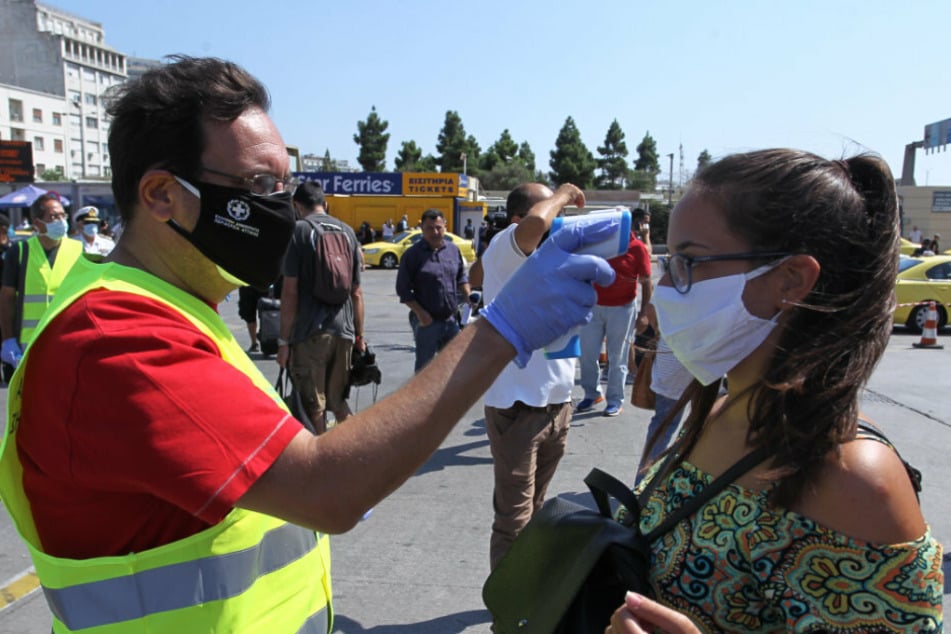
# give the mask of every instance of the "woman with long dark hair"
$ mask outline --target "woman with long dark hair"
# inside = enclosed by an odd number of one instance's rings
[[[806,152],[778,149],[729,156],[703,169],[670,215],[666,269],[653,297],[660,328],[674,354],[696,377],[678,407],[691,406],[680,437],[647,469],[638,491],[649,490],[639,521],[645,534],[747,454],[761,450],[764,459],[654,542],[649,580],[654,600],[631,594],[607,631],[637,633],[659,626],[670,632],[826,631],[831,632],[936,632],[942,629],[942,550],[922,517],[913,475],[888,441],[865,428],[858,397],[884,351],[891,329],[899,246],[898,206],[894,180],[885,162],[871,154],[831,161]]]

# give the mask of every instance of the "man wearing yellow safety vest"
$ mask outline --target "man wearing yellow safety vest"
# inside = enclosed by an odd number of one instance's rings
[[[241,283],[263,288],[275,280],[294,225],[287,147],[266,112],[270,102],[264,87],[243,69],[218,59],[181,57],[121,86],[109,105],[113,189],[126,231],[104,263],[80,259],[60,288],[12,380],[0,464],[0,495],[31,555],[53,617],[53,632],[281,632],[330,632],[332,620],[328,534],[350,530],[363,514],[415,473],[513,356],[524,364],[534,351],[585,319],[596,298],[591,282],[608,284],[614,274],[604,260],[572,252],[616,229],[606,224],[587,232],[562,231],[530,257],[477,323],[469,327],[426,368],[397,392],[320,437],[311,435],[288,412],[280,398],[242,350],[215,307]]]
[[[66,216],[58,194],[46,193],[37,198],[30,207],[30,219],[38,233],[4,253],[3,279],[0,283],[0,329],[3,338],[0,359],[16,368],[26,346],[31,342],[38,320],[46,312],[54,294],[70,269],[83,253],[82,246],[72,240],[65,239],[68,227]]]

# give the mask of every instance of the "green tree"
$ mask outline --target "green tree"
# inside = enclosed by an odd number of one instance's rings
[[[468,170],[470,165],[474,168],[479,167],[481,160],[481,148],[478,142],[472,135],[468,135],[466,141],[465,148],[466,160],[464,163],[464,167]]]
[[[527,141],[519,146],[517,157],[518,161],[530,172],[535,172],[536,170],[535,155]]]
[[[699,155],[697,161],[697,172],[701,171],[701,170],[712,162],[712,158],[706,148]]]
[[[422,151],[413,140],[402,142],[400,149],[395,158],[395,167],[397,172],[408,172],[416,170],[416,166],[420,161],[422,157]]]
[[[652,192],[656,184],[656,178],[660,171],[659,157],[657,151],[656,142],[651,136],[648,131],[636,149],[638,156],[634,166],[635,171],[644,173],[648,175],[650,179],[649,186],[645,189]],[[638,187],[643,192],[644,188]]]
[[[438,160],[433,154],[427,154],[417,161],[414,171],[421,172],[438,172]]]
[[[338,171],[335,163],[331,157],[329,150],[329,148],[327,148],[321,162],[321,171],[326,172],[334,172]]]
[[[479,165],[484,170],[491,170],[496,164],[508,164],[515,158],[519,150],[519,146],[511,136],[509,130],[504,129],[498,140],[482,155]]]
[[[550,152],[551,179],[556,185],[571,183],[582,189],[589,188],[593,185],[596,163],[592,154],[583,143],[573,118],[569,115],[559,133],[555,143],[555,149]]]
[[[479,177],[482,188],[489,190],[509,190],[514,189],[517,185],[535,180],[533,172],[517,161],[511,161],[507,163],[498,163],[489,170],[480,172]]]
[[[441,172],[447,173],[452,172],[463,172],[463,166],[462,153],[467,154],[467,161],[474,165],[478,165],[478,143],[475,144],[475,153],[471,145],[475,141],[473,137],[467,136],[459,113],[451,110],[446,112],[444,124],[438,136],[436,147],[438,156],[436,160]]]
[[[598,168],[602,171],[597,181],[599,187],[606,189],[622,189],[625,183],[626,177],[628,171],[627,162],[628,151],[625,140],[625,135],[615,118],[607,131],[603,146],[599,146],[597,150],[601,157],[597,161]]]
[[[46,182],[65,181],[66,179],[64,174],[61,170],[51,169],[44,169],[40,175],[40,180]]]
[[[635,190],[643,192],[653,192],[656,182],[656,175],[642,170],[634,170],[628,171],[627,180],[627,188],[631,190]]]
[[[373,105],[366,121],[357,121],[358,133],[353,136],[354,141],[360,148],[357,160],[365,172],[377,172],[384,171],[387,146],[390,135],[385,132],[388,127],[388,122],[380,118],[376,111]]]

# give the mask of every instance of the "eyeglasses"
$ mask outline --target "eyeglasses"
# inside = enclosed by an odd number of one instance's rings
[[[692,273],[693,267],[700,263],[714,261],[749,260],[764,260],[780,258],[792,255],[788,252],[750,252],[741,253],[693,257],[680,254],[675,254],[668,256],[659,256],[658,259],[662,272],[668,274],[675,289],[682,294],[686,294],[692,286]]]
[[[298,185],[298,180],[292,176],[281,178],[268,173],[256,174],[250,177],[243,177],[230,174],[202,166],[201,169],[206,172],[231,179],[246,186],[252,195],[266,196],[280,192],[294,193]]]

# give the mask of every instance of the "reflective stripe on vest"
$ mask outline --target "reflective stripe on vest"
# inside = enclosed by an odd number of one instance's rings
[[[169,565],[129,575],[57,589],[43,587],[53,615],[72,631],[142,618],[155,613],[185,608],[237,596],[249,589],[259,577],[280,569],[312,551],[317,543],[314,533],[290,524],[286,524],[268,532],[255,547],[237,552]],[[327,610],[320,610],[325,619]]]
[[[57,634],[76,631],[91,634],[146,634],[209,631],[266,634],[273,632],[298,632],[304,634],[327,634],[333,623],[329,538],[263,514],[236,507],[219,523],[187,538],[137,553],[80,560],[55,557],[43,552],[23,484],[23,472],[16,441],[17,428],[34,421],[21,417],[23,378],[29,374],[31,346],[13,375],[8,392],[8,417],[0,453],[0,495],[17,529],[27,545],[53,616],[53,629]],[[243,351],[220,316],[204,302],[144,272],[115,264],[94,264],[82,257],[64,282],[36,330],[37,337],[56,316],[83,294],[96,289],[141,295],[173,308],[216,345],[223,361],[235,367],[286,411],[281,398]],[[282,424],[299,425],[288,413]]]
[[[78,241],[70,239],[61,239],[52,267],[51,267],[42,244],[36,235],[28,240],[28,259],[25,263],[26,271],[24,287],[17,290],[22,294],[19,340],[24,346],[31,342],[38,322],[49,306],[55,293],[74,264],[83,254],[83,247]]]

